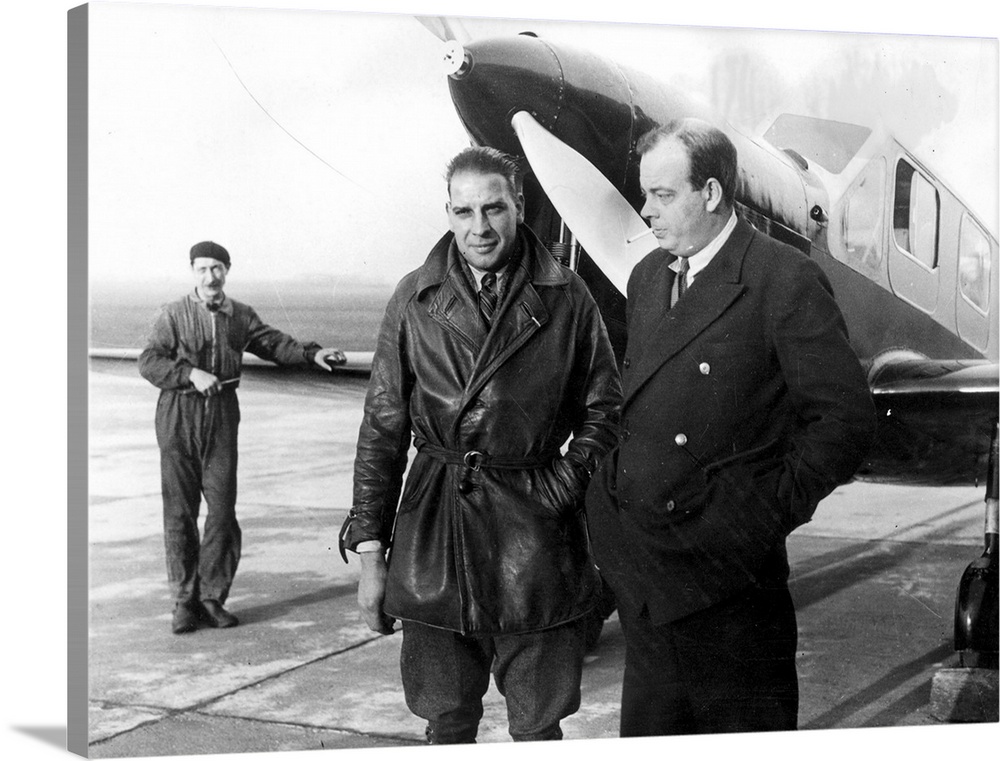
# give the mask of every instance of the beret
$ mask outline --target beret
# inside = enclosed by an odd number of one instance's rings
[[[192,262],[197,258],[203,257],[215,259],[222,262],[228,267],[231,263],[228,251],[220,245],[211,241],[204,241],[196,244],[190,249],[190,259]]]

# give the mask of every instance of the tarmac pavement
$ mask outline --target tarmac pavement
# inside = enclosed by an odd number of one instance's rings
[[[133,362],[93,361],[90,374],[89,531],[89,754],[94,758],[423,745],[423,722],[410,714],[403,701],[397,668],[401,635],[381,637],[367,630],[355,608],[358,559],[344,565],[337,550],[337,533],[350,505],[352,468],[365,379],[290,376],[267,370],[247,372],[239,392],[242,407],[239,516],[243,532],[243,558],[227,608],[240,617],[238,628],[173,635],[163,552],[158,454],[152,423],[157,391],[138,376]],[[821,504],[814,521],[799,529],[789,540],[793,593],[799,613],[800,728],[805,729],[929,726],[942,723],[929,714],[930,682],[937,669],[958,664],[951,647],[954,594],[964,567],[982,551],[983,488],[916,488],[855,483],[841,488]],[[613,615],[585,664],[582,709],[563,723],[566,739],[616,738],[623,649],[622,633]],[[480,732],[480,743],[509,743],[502,697],[491,687]]]

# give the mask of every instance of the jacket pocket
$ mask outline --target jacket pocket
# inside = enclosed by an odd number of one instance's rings
[[[554,517],[563,517],[574,513],[583,506],[582,495],[578,497],[574,491],[570,489],[559,472],[560,467],[558,458],[548,466],[530,471],[531,490],[530,495],[544,514]],[[567,463],[565,467],[570,467]]]
[[[705,466],[705,475],[710,476],[714,473],[739,464],[744,464],[752,470],[766,470],[772,465],[782,459],[784,453],[783,440],[778,437],[762,445],[746,450],[716,461]]]

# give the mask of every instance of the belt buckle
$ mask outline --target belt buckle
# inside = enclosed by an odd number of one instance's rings
[[[470,450],[463,456],[463,462],[466,468],[477,472],[481,470],[482,464],[485,457],[485,453],[474,450]]]

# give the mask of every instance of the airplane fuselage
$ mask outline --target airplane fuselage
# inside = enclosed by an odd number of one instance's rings
[[[465,60],[448,82],[456,109],[472,141],[524,156],[510,119],[521,110],[596,166],[637,211],[641,207],[635,140],[651,126],[694,115],[722,127],[737,147],[741,173],[736,197],[741,214],[762,231],[796,247],[816,260],[828,275],[848,325],[852,345],[867,369],[882,422],[878,444],[860,475],[883,479],[933,483],[972,482],[984,478],[991,433],[996,426],[997,300],[997,240],[951,190],[892,137],[864,127],[788,116],[761,138],[751,138],[717,119],[708,107],[662,79],[629,70],[598,56],[524,35],[511,38],[478,41],[465,48]],[[576,266],[595,294],[620,357],[625,344],[624,298],[583,251]],[[527,223],[557,247],[567,238],[561,219],[526,166]],[[920,381],[960,371],[973,379],[932,389]]]

